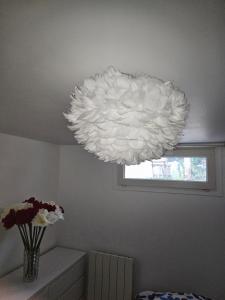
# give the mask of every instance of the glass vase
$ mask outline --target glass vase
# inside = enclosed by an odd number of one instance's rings
[[[24,257],[23,276],[23,280],[26,282],[31,282],[37,279],[38,275],[39,266],[40,248],[36,249],[34,249],[24,248]]]

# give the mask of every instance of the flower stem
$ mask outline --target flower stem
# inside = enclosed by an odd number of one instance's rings
[[[21,227],[21,229],[24,235],[26,242],[26,246],[29,247],[29,241],[26,228],[25,225],[20,225]]]
[[[30,244],[30,248],[33,249],[33,243],[32,230],[32,225],[30,222],[28,225],[29,230]]]
[[[41,236],[40,236],[37,246],[37,248],[39,248],[44,234],[46,229],[46,227],[42,228]]]
[[[41,227],[36,227],[36,231],[35,242],[34,247],[36,250],[37,247],[40,234],[41,230]]]
[[[36,228],[37,227],[33,226],[33,234],[32,232],[33,245],[35,245],[35,240]]]
[[[23,233],[21,228],[19,224],[18,227],[22,240],[24,244],[25,247],[27,243],[26,244],[26,240]]]

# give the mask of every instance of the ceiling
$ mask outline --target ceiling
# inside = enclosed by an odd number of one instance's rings
[[[0,132],[61,144],[71,144],[75,143],[72,133],[67,129],[67,123],[62,113],[68,110],[71,93],[76,83],[80,82],[86,77],[104,70],[107,66],[112,65],[127,73],[146,73],[167,80],[172,80],[186,93],[191,105],[190,112],[181,142],[214,142],[225,141],[225,0],[219,0],[119,0],[15,0],[0,0]]]

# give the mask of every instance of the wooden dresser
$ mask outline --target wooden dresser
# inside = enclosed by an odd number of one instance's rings
[[[78,300],[82,299],[84,292],[86,253],[72,249],[69,249],[60,247],[56,247],[40,257],[39,274],[38,279],[31,283],[23,283],[23,269],[22,267],[8,274],[0,279],[0,299],[5,300]]]

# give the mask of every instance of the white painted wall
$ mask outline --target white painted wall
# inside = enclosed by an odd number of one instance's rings
[[[59,242],[63,245],[83,249],[102,249],[136,257],[136,278],[135,282],[137,290],[148,289],[185,291],[203,294],[216,300],[225,300],[225,201],[223,197],[174,194],[126,191],[116,190],[113,185],[113,169],[111,164],[102,162],[92,156],[78,146],[60,146],[60,175],[59,200],[64,204],[66,220],[59,227]]]
[[[56,200],[57,196],[58,178],[58,166],[59,152],[58,146],[42,142],[13,136],[2,134],[0,134],[0,207],[4,207],[11,203],[21,202],[31,196],[35,196],[39,199],[42,199],[47,201]],[[17,227],[7,231],[0,227],[0,275],[2,275],[14,268],[22,262],[22,255],[23,247]],[[46,232],[42,245],[42,250],[46,250],[54,245],[56,241],[54,227],[49,227]]]

